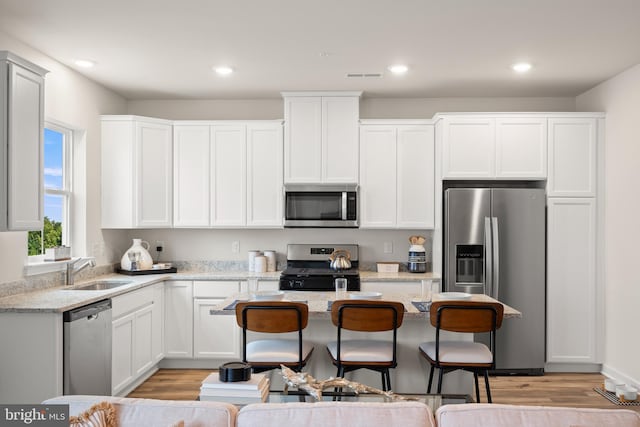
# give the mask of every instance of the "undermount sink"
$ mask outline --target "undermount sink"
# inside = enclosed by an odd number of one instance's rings
[[[67,288],[65,289],[74,291],[79,290],[107,290],[112,289],[132,283],[132,281],[112,280],[101,280],[86,284],[82,286]]]

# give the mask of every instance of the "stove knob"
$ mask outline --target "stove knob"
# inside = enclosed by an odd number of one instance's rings
[[[303,281],[299,280],[296,280],[294,284],[294,287],[300,289],[304,288],[303,287]]]

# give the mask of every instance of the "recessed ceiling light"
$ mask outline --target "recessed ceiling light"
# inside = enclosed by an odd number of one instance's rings
[[[408,66],[401,64],[397,64],[388,67],[389,71],[390,71],[395,74],[403,74],[407,72],[408,70]]]
[[[232,68],[228,66],[217,66],[219,67],[214,67],[214,70],[218,75],[225,76],[232,74],[234,72],[233,68]]]
[[[520,73],[524,73],[529,71],[532,67],[533,66],[529,63],[521,62],[522,63],[517,63],[513,65],[512,64],[512,69],[517,72]]]
[[[90,60],[82,59],[78,59],[74,61],[75,65],[76,65],[83,68],[90,68],[94,66],[95,66],[95,62]]]

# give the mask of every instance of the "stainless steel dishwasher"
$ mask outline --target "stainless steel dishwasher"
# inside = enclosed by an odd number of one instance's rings
[[[72,394],[97,395],[111,395],[111,378],[112,340],[111,333],[112,327],[111,300],[107,299],[68,311],[63,314],[64,329],[63,378],[63,391],[65,395]]]

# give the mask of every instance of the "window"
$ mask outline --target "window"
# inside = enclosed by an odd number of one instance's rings
[[[43,254],[46,248],[69,244],[69,236],[71,188],[71,164],[72,130],[46,121],[44,133],[44,226],[43,230],[29,232],[28,241],[28,256],[35,256]]]

